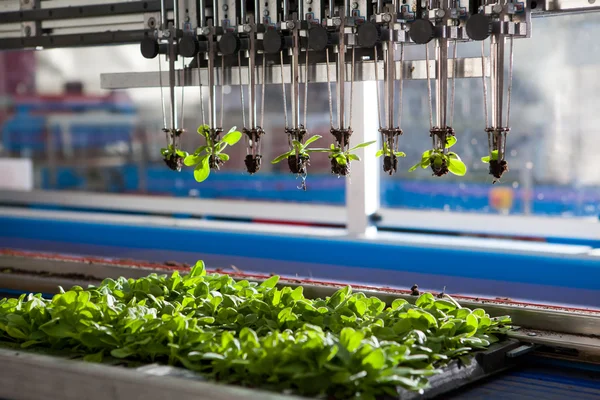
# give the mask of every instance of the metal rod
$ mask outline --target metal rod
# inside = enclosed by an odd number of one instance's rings
[[[347,17],[351,17],[351,11],[350,0],[344,0],[344,13],[340,13],[341,15],[345,15]],[[342,27],[344,26],[342,23]]]
[[[510,44],[509,57],[509,74],[508,78],[509,80],[507,94],[507,108],[506,127],[509,128],[510,126],[510,120],[511,98],[512,89],[513,75],[513,64],[514,60],[513,49],[513,43],[514,41],[512,35],[509,39]]]
[[[216,112],[216,89],[214,72],[215,68],[215,49],[214,36],[212,32],[208,36],[209,51],[208,58],[208,76],[209,98],[209,127],[212,129],[216,128],[216,121],[217,117]]]
[[[341,24],[339,28],[338,60],[337,65],[337,84],[338,94],[337,92],[338,100],[338,127],[343,129],[345,126],[345,93],[346,71],[345,52],[346,52],[344,28],[345,24],[345,18],[343,13],[340,13],[341,17]]]
[[[219,26],[221,25],[220,16],[220,9],[219,0],[213,0],[213,26]]]
[[[249,45],[249,62],[248,66],[249,82],[249,125],[251,129],[255,129],[257,118],[256,95],[256,44],[255,42],[256,38],[254,30],[254,26],[252,32],[250,32]]]
[[[171,111],[171,122],[172,128],[177,129],[178,127],[178,122],[176,117],[177,113],[177,103],[175,97],[175,88],[176,84],[175,81],[176,77],[175,60],[176,55],[175,52],[175,46],[174,33],[175,29],[173,27],[171,37],[169,40],[169,83],[170,89]]]
[[[173,0],[174,19],[174,23],[173,25],[176,30],[180,25],[179,24],[180,19],[179,12],[179,0]]]
[[[283,0],[283,12],[282,21],[287,21],[289,17],[289,0]]]
[[[436,67],[437,71],[436,88],[436,123],[438,127],[442,128],[446,127],[447,96],[448,78],[447,80],[448,48],[448,40],[444,38],[439,38],[436,43]]]
[[[297,0],[298,4],[298,20],[304,20],[304,14],[305,16],[304,7],[304,0]]]
[[[245,24],[246,22],[246,0],[240,0],[240,24]]]
[[[329,0],[328,4],[329,12],[329,17],[332,18],[334,14],[334,0]]]
[[[381,14],[383,11],[383,0],[377,0],[376,12],[377,14]]]
[[[260,24],[260,1],[258,0],[254,0],[254,10],[255,8],[254,15],[254,22],[256,25]]]
[[[394,128],[394,115],[395,95],[394,86],[395,80],[394,45],[392,38],[391,37],[387,44],[386,61],[385,59],[386,67],[386,75],[385,79],[386,89],[386,113],[388,128]]]
[[[198,0],[198,27],[202,27],[206,26],[206,0]]]
[[[168,18],[166,8],[166,0],[161,0],[161,23],[162,21],[161,29],[165,30],[168,26]]]
[[[299,76],[299,30],[294,28],[293,33],[293,39],[292,60],[291,67],[292,77],[291,92],[292,114],[292,123],[294,129],[298,129],[300,124],[299,84],[300,77]]]
[[[398,111],[398,127],[401,127],[401,120],[403,109],[403,71],[401,68],[400,73],[398,77],[399,83],[398,100],[399,104]],[[404,60],[404,43],[400,43],[400,62],[401,66]]]

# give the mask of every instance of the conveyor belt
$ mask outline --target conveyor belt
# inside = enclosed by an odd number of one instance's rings
[[[455,400],[573,400],[595,400],[600,399],[600,366],[596,365],[577,364],[563,361],[543,359],[535,357],[529,360],[526,364],[455,393],[443,395],[440,399]]]

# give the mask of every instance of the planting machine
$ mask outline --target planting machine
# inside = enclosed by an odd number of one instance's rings
[[[275,273],[284,276],[283,285],[303,286],[306,297],[329,297],[342,282],[390,304],[395,298],[416,299],[408,289],[417,283],[420,291],[451,294],[461,305],[483,309],[492,316],[509,315],[516,327],[501,344],[479,353],[462,366],[449,365],[423,394],[401,393],[401,398],[529,398],[600,398],[600,228],[597,220],[381,210],[378,202],[380,166],[371,147],[361,148],[362,161],[352,161],[352,177],[346,184],[346,206],[207,200],[190,198],[41,191],[0,191],[0,299],[34,291],[50,296],[65,286],[97,284],[106,277],[140,277],[152,273],[188,272],[189,267],[166,260],[190,263],[202,258],[211,269],[258,282]],[[178,151],[179,137],[197,129],[183,126],[183,87],[197,87],[202,101],[197,113],[215,141],[230,129],[224,125],[223,91],[226,86],[242,86],[243,134],[248,172],[259,173],[264,135],[287,135],[291,149],[308,138],[307,99],[313,83],[326,83],[332,146],[345,152],[360,142],[381,141],[384,172],[395,173],[403,136],[402,124],[402,82],[417,79],[427,81],[428,133],[434,151],[444,156],[442,163],[430,163],[435,175],[445,175],[454,157],[445,144],[462,134],[453,128],[456,79],[478,79],[481,83],[481,129],[489,146],[489,174],[498,180],[508,167],[505,159],[509,146],[514,47],[534,34],[535,18],[600,10],[594,0],[523,1],[495,0],[251,0],[177,0],[123,1],[7,0],[0,3],[0,50],[42,49],[139,43],[142,57],[156,61],[156,71],[101,74],[103,89],[156,88],[164,122],[160,135]],[[88,363],[0,347],[0,399],[72,398],[103,399],[143,398],[148,399],[283,399],[289,396],[203,381],[184,370],[155,365],[132,368]],[[280,86],[285,131],[265,132],[264,86]],[[469,50],[476,57],[460,58],[461,47]]]

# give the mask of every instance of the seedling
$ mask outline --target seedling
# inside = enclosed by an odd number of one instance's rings
[[[306,175],[308,166],[310,162],[310,158],[309,154],[315,152],[328,152],[329,150],[321,148],[308,148],[308,145],[323,137],[319,135],[315,135],[307,139],[305,143],[302,143],[297,140],[292,140],[293,148],[289,151],[280,155],[270,162],[273,164],[277,164],[287,158],[289,168],[292,173],[300,175]]]
[[[448,295],[438,300],[430,293],[417,293],[414,302],[396,298],[389,306],[379,298],[353,292],[350,286],[343,287],[325,298],[305,298],[302,285],[294,287],[282,285],[277,275],[259,283],[246,280],[235,280],[229,275],[207,272],[201,260],[186,274],[158,275],[154,273],[138,279],[107,278],[98,286],[84,289],[78,286],[47,299],[38,294],[0,300],[0,342],[5,346],[42,351],[61,351],[89,362],[101,363],[107,357],[120,359],[122,363],[167,364],[185,368],[209,380],[317,398],[371,400],[398,396],[398,386],[420,393],[429,383],[427,377],[439,373],[451,360],[488,347],[510,331],[511,317],[491,317],[482,309],[463,308]]]
[[[180,172],[184,163],[184,159],[188,156],[188,153],[184,151],[175,149],[174,145],[168,145],[168,148],[161,148],[161,153],[166,164],[170,169],[176,171]]]
[[[206,141],[206,145],[198,147],[193,154],[189,154],[184,160],[185,166],[194,166],[194,176],[197,182],[202,182],[207,179],[210,174],[211,169],[218,170],[230,158],[228,154],[222,152],[228,145],[232,146],[238,142],[242,137],[242,133],[236,130],[235,126],[219,140],[218,137],[220,132],[212,129],[207,125],[203,125],[198,128],[198,133],[204,137]]]
[[[499,154],[498,150],[492,150],[490,155],[481,158],[482,162],[489,164],[489,173],[495,178],[493,183],[494,183],[501,178],[504,172],[508,171],[507,161],[503,160],[499,160]]]
[[[419,166],[424,169],[430,166],[435,176],[442,176],[450,172],[455,175],[460,176],[464,176],[467,170],[466,166],[455,152],[446,152],[446,150],[452,147],[457,141],[456,136],[448,136],[446,139],[445,149],[434,149],[426,151],[423,154],[420,162],[412,166],[409,170],[411,172],[417,169]]]
[[[371,141],[369,142],[362,143],[344,151],[341,147],[331,144],[330,149],[328,150],[331,161],[331,169],[332,173],[341,176],[345,176],[349,175],[350,171],[350,163],[352,160],[356,161],[360,161],[360,157],[353,152],[357,150],[369,146],[377,141]]]
[[[188,153],[184,151],[180,150],[180,139],[181,135],[184,131],[181,129],[170,129],[164,128],[161,130],[165,133],[167,142],[167,148],[161,148],[161,154],[165,162],[170,169],[179,172],[183,166],[183,162]]]
[[[398,157],[406,157],[406,153],[399,151],[393,151],[389,147],[385,141],[383,144],[383,148],[376,152],[376,157],[384,156],[383,168],[384,172],[389,173],[390,176],[397,171]]]

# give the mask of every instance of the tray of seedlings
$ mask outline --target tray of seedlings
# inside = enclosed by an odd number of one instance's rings
[[[87,376],[106,376],[112,395],[104,393],[102,398],[123,398],[125,388],[117,389],[118,378],[128,376],[129,387],[139,381],[146,389],[136,389],[137,399],[142,392],[151,397],[172,386],[162,378],[175,378],[180,382],[198,382],[193,398],[278,398],[282,396],[331,399],[403,399],[432,398],[511,367],[516,359],[510,356],[519,346],[519,342],[505,338],[511,324],[510,317],[490,317],[484,310],[463,308],[449,295],[420,294],[413,304],[399,298],[389,304],[346,286],[323,298],[306,298],[302,285],[294,287],[278,285],[277,275],[261,281],[237,280],[226,274],[208,273],[200,260],[185,276],[176,271],[166,275],[151,274],[137,279],[107,278],[99,285],[86,288],[75,286],[48,299],[32,294],[0,300],[0,369],[5,369],[0,380],[0,398],[11,398],[9,369],[15,373],[26,364],[29,369],[48,365],[47,377],[65,392],[76,393],[76,388],[66,389],[55,382],[51,373],[77,372],[72,382],[82,384]],[[186,399],[185,384],[174,384],[171,395]],[[154,377],[135,381],[141,374]],[[54,393],[66,399],[65,393]]]

